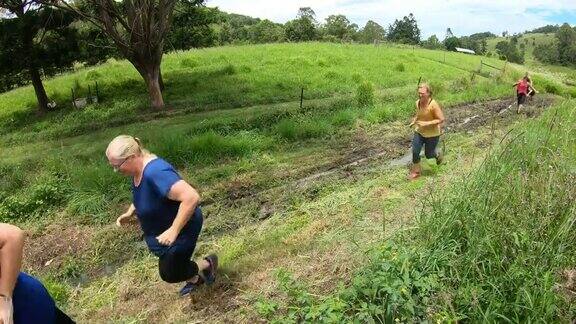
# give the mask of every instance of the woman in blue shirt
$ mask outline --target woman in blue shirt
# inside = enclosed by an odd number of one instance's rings
[[[196,263],[190,259],[194,251],[203,223],[203,215],[198,205],[200,197],[197,191],[181,178],[175,169],[167,162],[144,149],[137,138],[125,135],[120,135],[111,141],[106,151],[106,155],[111,166],[117,171],[132,178],[132,187],[133,201],[127,212],[118,217],[116,224],[122,226],[131,220],[136,215],[149,250],[159,258],[159,270],[161,278],[166,282],[173,283],[186,281],[185,286],[181,289],[180,294],[185,295],[191,292],[204,282],[210,284],[214,282],[217,265],[217,259],[216,255],[210,255]]]
[[[69,317],[56,307],[55,302],[41,282],[29,275],[20,271],[22,259],[24,240],[24,232],[17,227],[9,224],[0,223],[0,323],[7,324],[34,324],[38,323],[55,324],[75,323]]]

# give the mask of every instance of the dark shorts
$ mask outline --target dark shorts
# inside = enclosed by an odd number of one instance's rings
[[[425,155],[427,159],[436,158],[437,156],[436,148],[439,142],[440,136],[428,137],[424,137],[420,134],[416,132],[414,135],[412,145],[412,161],[414,164],[419,163],[421,159],[420,154],[423,146],[425,150]]]
[[[517,101],[518,105],[524,104],[526,101],[526,94],[524,93],[517,93]]]

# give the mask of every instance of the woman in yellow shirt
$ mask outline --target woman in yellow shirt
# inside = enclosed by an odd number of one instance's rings
[[[425,155],[427,159],[435,158],[437,164],[441,164],[442,160],[442,155],[437,152],[436,148],[438,144],[441,133],[441,127],[445,119],[442,111],[439,105],[432,97],[432,92],[428,84],[424,83],[419,85],[418,90],[419,99],[416,103],[416,115],[409,126],[416,126],[412,144],[412,159],[413,165],[410,172],[409,179],[416,179],[421,175],[420,155],[423,145],[425,150]]]

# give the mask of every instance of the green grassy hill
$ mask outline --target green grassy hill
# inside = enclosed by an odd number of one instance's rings
[[[461,184],[473,171],[476,179],[482,179],[483,157],[504,151],[518,129],[553,129],[550,119],[572,121],[574,87],[562,83],[563,77],[545,70],[533,71],[541,92],[521,116],[505,110],[515,97],[511,85],[527,68],[508,64],[495,59],[391,45],[351,45],[308,43],[213,48],[168,54],[162,64],[168,109],[159,113],[148,109],[144,84],[130,64],[116,60],[45,81],[49,96],[57,101],[60,109],[41,117],[35,115],[33,90],[29,86],[0,95],[0,170],[0,220],[22,225],[28,232],[24,269],[42,278],[59,304],[80,322],[251,322],[279,317],[294,321],[343,320],[356,313],[378,319],[378,296],[368,300],[340,297],[340,286],[376,293],[385,288],[412,300],[416,310],[398,319],[478,319],[483,311],[487,320],[499,320],[495,304],[475,304],[474,298],[463,299],[450,314],[450,305],[429,309],[429,317],[420,312],[443,294],[492,294],[472,279],[465,282],[469,290],[448,289],[444,281],[428,285],[425,293],[407,293],[412,286],[391,286],[372,265],[369,251],[381,249],[391,239],[402,245],[402,236],[425,224],[423,204],[443,193],[452,206],[460,206],[457,193],[478,197],[473,206],[481,206],[483,184],[475,180],[475,190]],[[130,202],[130,181],[113,172],[103,155],[106,145],[114,136],[125,133],[140,137],[147,148],[174,164],[201,193],[206,219],[196,256],[215,251],[221,256],[221,272],[216,286],[201,291],[193,301],[177,298],[178,285],[165,284],[157,274],[157,260],[148,253],[136,229],[117,229],[112,223]],[[447,165],[424,164],[425,177],[412,183],[405,180],[404,156],[409,150],[412,130],[406,126],[414,111],[418,78],[431,84],[435,97],[445,109],[448,120],[443,139]],[[570,137],[554,137],[549,144],[563,147],[555,158],[540,160],[562,174],[550,173],[549,192],[565,190],[573,166]],[[549,246],[560,255],[545,274],[551,276],[545,285],[535,284],[537,293],[547,289],[573,261],[574,239],[558,234],[567,244]],[[102,102],[77,111],[68,104],[71,87],[84,93],[97,81]],[[441,251],[434,246],[422,246],[407,236],[406,248],[418,247],[417,253],[437,252],[446,263],[457,262],[460,250]],[[554,213],[563,200],[551,194],[535,200],[529,207]],[[530,298],[539,303],[561,305],[562,294],[534,295],[530,289]],[[527,260],[535,257],[529,248],[531,236],[519,227],[518,238]],[[571,307],[542,315],[544,320],[570,319],[575,313]],[[357,282],[360,270],[384,286],[366,287]],[[445,233],[441,225],[421,227],[429,238]],[[492,196],[478,214],[488,216],[497,202]],[[522,210],[515,200],[511,215],[496,209],[500,218],[513,217]],[[483,266],[481,248],[464,261],[477,260],[478,268]],[[498,183],[509,181],[499,171],[490,169]],[[505,167],[525,166],[525,160],[510,160]],[[480,59],[500,69],[485,68],[478,74]],[[515,289],[498,276],[499,289]],[[437,267],[447,273],[473,270],[443,267]],[[404,258],[408,265],[391,264],[404,269],[414,262],[411,255]],[[430,278],[438,276],[428,268],[420,271]],[[513,298],[507,295],[499,300],[502,307]],[[377,260],[394,259],[388,254],[378,254]],[[517,281],[535,278],[518,273]],[[491,231],[486,231],[478,238],[487,241]],[[467,238],[448,235],[457,243]],[[519,315],[527,300],[519,300]],[[301,88],[305,97],[300,108]],[[490,273],[478,272],[479,279]],[[547,109],[543,120],[537,117]],[[545,203],[554,200],[553,209]]]
[[[525,55],[526,63],[530,64],[533,63],[537,63],[535,59],[532,54],[535,47],[539,45],[546,45],[550,44],[555,41],[555,37],[554,33],[550,33],[546,34],[542,33],[527,33],[520,36],[518,44],[524,44],[525,50]],[[498,37],[487,39],[488,51],[489,52],[497,53],[496,52],[495,48],[497,43],[503,40],[509,41],[510,37]]]
[[[576,69],[571,67],[542,64],[534,58],[533,53],[534,48],[539,45],[547,45],[556,41],[554,33],[529,33],[520,35],[519,44],[524,44],[525,48],[525,65],[531,70],[546,74],[550,78],[554,79],[567,85],[572,86],[576,85]],[[510,37],[505,38],[501,37],[487,39],[488,48],[488,52],[493,54],[494,58],[497,56],[495,48],[497,43],[503,40],[509,40]]]

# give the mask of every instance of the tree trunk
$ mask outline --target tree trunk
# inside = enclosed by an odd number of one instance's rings
[[[25,19],[24,6],[23,6],[15,13],[18,18],[20,27],[25,31],[21,34],[21,38],[24,48],[27,52],[27,57],[23,59],[28,60],[28,70],[35,92],[38,104],[38,114],[43,115],[47,113],[48,109],[48,98],[42,82],[38,65],[35,61],[36,60],[34,48],[34,35],[36,34],[36,30],[30,19]]]
[[[38,104],[38,113],[42,115],[48,111],[48,98],[42,82],[38,68],[34,67],[30,67],[29,71],[31,78],[32,83],[34,88]]]
[[[163,92],[165,90],[165,86],[164,83],[161,69],[159,69],[159,80],[160,90]]]
[[[160,82],[160,69],[159,64],[143,64],[133,63],[145,81],[150,96],[151,104],[153,108],[159,110],[164,108],[164,102],[161,89]]]
[[[146,81],[152,105],[154,109],[160,110],[164,108],[164,103],[159,81],[158,75],[155,76],[151,76],[149,80],[148,78]]]

